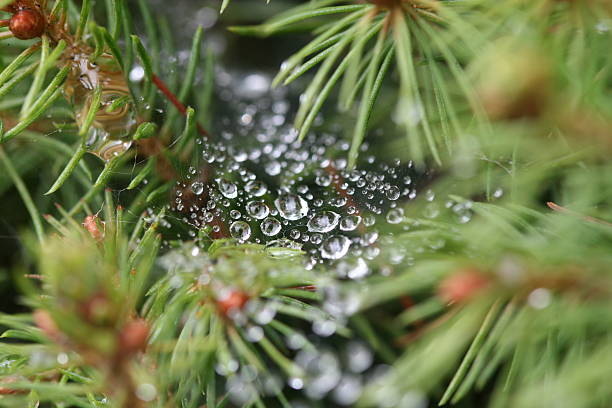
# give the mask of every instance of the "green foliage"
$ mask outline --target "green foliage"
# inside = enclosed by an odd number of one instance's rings
[[[607,1],[504,0],[493,4],[480,1],[385,0],[359,1],[315,0],[293,6],[258,25],[230,27],[233,33],[263,37],[308,30],[314,38],[286,60],[272,85],[305,84],[295,124],[302,142],[312,131],[349,128],[348,169],[355,167],[367,139],[373,152],[414,159],[420,172],[427,167],[431,174],[417,198],[396,203],[402,219],[364,253],[351,254],[343,263],[367,259],[367,276],[349,280],[336,262],[308,263],[308,254],[289,245],[278,247],[238,242],[207,226],[190,236],[181,229],[180,214],[167,215],[163,209],[190,166],[200,164],[209,183],[215,179],[215,160],[201,166],[200,144],[213,138],[203,127],[211,125],[216,66],[202,27],[193,31],[188,57],[180,67],[166,60],[175,52],[168,22],[144,0],[132,5],[125,0],[89,1],[56,0],[45,5],[48,28],[43,37],[20,42],[4,27],[0,79],[0,192],[5,197],[17,192],[35,232],[22,234],[24,264],[13,271],[27,313],[0,313],[0,407],[158,407],[293,406],[294,397],[308,398],[300,386],[312,379],[291,344],[312,353],[359,339],[375,352],[374,361],[392,368],[377,376],[363,375],[357,407],[418,407],[424,397],[433,405],[511,407],[607,407],[612,399],[607,379],[612,373],[612,344],[610,340],[612,167],[609,158],[612,147],[612,57],[609,51],[612,11]],[[122,133],[103,140],[124,143],[108,157],[94,143],[106,115],[123,124]],[[96,64],[107,79],[83,91],[73,60]],[[306,336],[320,324],[333,326],[331,336]],[[340,114],[324,106],[331,99],[354,123],[347,127]],[[121,85],[121,93],[108,97],[108,81]],[[140,82],[126,80],[134,68],[145,73]],[[133,18],[141,19],[145,35],[135,35]],[[241,7],[224,0],[219,11]],[[313,406],[327,406],[328,400],[312,401]],[[60,204],[50,207],[49,195]],[[39,173],[40,186],[31,181]]]
[[[233,28],[238,33],[268,36],[303,20],[333,14],[348,14],[344,17],[330,22],[322,20],[315,30],[316,38],[286,61],[273,83],[289,84],[316,66],[321,65],[315,77],[305,92],[295,124],[302,138],[308,133],[314,120],[336,84],[342,79],[338,107],[345,112],[358,102],[361,93],[350,155],[351,166],[355,164],[360,146],[364,139],[383,79],[387,76],[391,59],[395,60],[400,82],[397,111],[394,115],[407,132],[407,141],[416,160],[424,160],[423,139],[436,162],[440,164],[442,146],[452,155],[452,140],[463,135],[466,129],[460,127],[457,117],[466,103],[470,103],[477,114],[481,111],[469,81],[462,67],[467,56],[473,55],[481,41],[480,32],[463,21],[472,11],[461,2],[386,2],[393,5],[389,9],[384,1],[380,4],[333,5],[347,2],[319,1],[300,6],[257,27]],[[462,102],[452,95],[463,93]],[[458,89],[450,89],[452,83]]]

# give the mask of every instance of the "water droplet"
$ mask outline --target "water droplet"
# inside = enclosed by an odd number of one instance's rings
[[[198,181],[192,183],[191,188],[194,194],[199,195],[201,195],[202,194],[204,189],[204,185],[202,182]]]
[[[373,361],[373,354],[371,350],[364,344],[357,341],[352,341],[348,346],[346,350],[346,357],[348,364],[349,369],[354,373],[360,373],[364,371],[370,367]]]
[[[350,239],[348,237],[339,235],[335,235],[328,238],[322,243],[321,248],[321,254],[323,258],[334,260],[342,258],[347,253],[351,243]]]
[[[263,329],[259,326],[250,326],[246,331],[246,335],[247,339],[251,342],[258,342],[263,339],[264,335]]]
[[[388,223],[393,224],[398,224],[402,222],[404,218],[404,212],[402,208],[394,208],[396,209],[391,209],[387,214],[386,219]]]
[[[281,173],[282,168],[281,164],[277,161],[272,161],[265,166],[265,170],[267,174],[271,176],[275,176]]]
[[[368,227],[373,226],[376,222],[376,220],[374,216],[372,215],[365,215],[363,219],[363,224]]]
[[[331,184],[332,180],[332,176],[324,171],[320,170],[319,170],[315,178],[315,183],[320,186],[325,187],[329,186]]]
[[[314,216],[308,221],[307,226],[308,230],[311,232],[326,233],[331,231],[337,226],[340,219],[340,215],[334,212],[330,211],[325,211]]]
[[[144,78],[145,74],[144,68],[143,67],[139,65],[135,65],[131,70],[129,74],[129,78],[131,82],[140,82]]]
[[[249,182],[245,185],[245,190],[250,194],[256,197],[259,197],[263,195],[267,192],[267,188],[265,184],[262,182],[258,180],[254,180]]]
[[[341,219],[339,228],[343,231],[352,231],[356,229],[361,221],[361,217],[357,215],[350,215],[346,216]]]
[[[334,399],[338,404],[348,406],[352,406],[359,398],[362,392],[362,386],[360,378],[356,376],[344,376],[336,387],[334,388],[333,393]]]
[[[400,189],[396,186],[390,186],[385,192],[386,197],[390,200],[397,200],[400,196]]]
[[[284,194],[276,199],[274,203],[279,212],[280,215],[284,218],[292,221],[300,219],[306,216],[308,212],[308,203],[301,197],[297,195],[293,194]]]
[[[362,238],[362,241],[365,246],[371,245],[376,242],[379,236],[378,232],[376,230],[365,233]]]
[[[288,382],[289,386],[294,389],[299,390],[303,388],[304,384],[303,380],[301,378],[293,377],[295,378],[290,378]]]
[[[311,243],[316,245],[320,244],[323,240],[323,236],[321,234],[317,233],[313,233],[310,237],[310,241]]]
[[[435,198],[435,193],[431,190],[427,190],[425,193],[425,199],[430,202],[432,202]]]
[[[424,216],[431,219],[436,218],[440,213],[439,206],[435,203],[430,203],[424,208],[423,212]]]
[[[270,211],[268,206],[262,201],[251,201],[246,205],[246,209],[249,215],[256,219],[262,219],[268,216]]]
[[[230,233],[232,237],[241,241],[247,241],[251,235],[251,229],[248,223],[244,221],[234,221],[230,226]]]
[[[543,288],[539,288],[534,290],[529,294],[528,299],[528,304],[532,307],[536,309],[543,309],[549,306],[552,300],[552,296],[550,290]]]
[[[276,218],[272,217],[268,217],[261,222],[260,227],[263,234],[267,236],[275,236],[281,231],[282,227],[280,222]]]
[[[328,337],[335,333],[336,329],[337,329],[336,324],[334,321],[322,319],[314,320],[312,328],[314,332],[318,335],[322,337]]]
[[[246,76],[243,80],[241,85],[238,89],[242,97],[254,99],[261,97],[266,93],[270,86],[270,81],[268,77],[262,74],[255,73]]]
[[[68,364],[69,358],[68,354],[62,352],[57,355],[57,362],[62,365]]]
[[[226,180],[220,179],[218,182],[219,190],[223,196],[227,198],[232,199],[237,197],[238,191],[237,186],[233,183]]]
[[[339,277],[353,279],[361,279],[369,274],[369,269],[365,261],[361,258],[357,258],[353,260],[341,261],[336,267],[336,272]]]

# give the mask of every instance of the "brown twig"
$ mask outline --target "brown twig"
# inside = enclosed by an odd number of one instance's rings
[[[184,117],[187,115],[187,108],[177,97],[166,85],[160,77],[153,73],[151,80],[156,86],[168,99]],[[209,136],[209,134],[200,123],[196,122],[196,126],[199,133],[203,136]]]
[[[187,116],[187,108],[167,86],[160,77],[153,73],[151,80],[155,85],[175,107],[183,116]],[[215,215],[212,222],[213,227],[217,226],[220,231],[213,231],[211,235],[215,239],[230,237],[228,227]],[[207,185],[212,177],[214,170],[207,164],[203,170],[205,179],[203,182]],[[210,137],[210,135],[204,127],[200,123],[196,122],[197,129],[200,135]]]

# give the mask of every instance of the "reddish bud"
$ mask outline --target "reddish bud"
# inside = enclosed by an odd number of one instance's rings
[[[34,323],[44,332],[46,336],[53,340],[57,340],[60,336],[60,331],[48,311],[40,309],[36,309],[33,314]]]
[[[449,303],[457,303],[465,301],[472,298],[490,284],[490,280],[478,271],[473,269],[466,269],[459,271],[443,280],[438,289],[438,295],[445,301]]]
[[[245,293],[237,290],[233,290],[225,295],[223,298],[217,300],[217,306],[219,310],[222,315],[227,316],[234,310],[238,310],[242,309],[249,299],[249,296]]]
[[[45,19],[41,12],[37,10],[29,8],[23,8],[16,11],[14,15],[10,18],[9,28],[15,37],[22,40],[27,40],[39,37],[45,32]]]
[[[125,324],[119,335],[119,348],[121,352],[128,354],[144,351],[147,345],[147,341],[149,334],[149,324],[143,319],[134,319]]]
[[[84,220],[83,224],[84,228],[88,231],[94,240],[99,241],[104,240],[105,230],[105,222],[99,221],[97,215],[88,215]]]

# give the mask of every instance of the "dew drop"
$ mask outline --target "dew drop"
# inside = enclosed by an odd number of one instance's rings
[[[259,197],[263,195],[267,192],[267,188],[265,184],[262,182],[258,180],[254,180],[249,182],[245,185],[245,190],[250,194],[256,197]]]
[[[264,202],[260,201],[251,201],[246,205],[246,209],[249,215],[256,219],[263,219],[268,216],[270,211],[268,207]]]
[[[348,252],[351,242],[349,238],[345,236],[335,235],[328,238],[322,243],[321,248],[321,254],[323,258],[334,260],[342,258]]]
[[[223,196],[227,198],[232,199],[237,197],[238,191],[237,186],[233,183],[222,179],[218,181],[219,190]]]
[[[300,219],[306,216],[308,212],[308,204],[306,200],[299,196],[294,194],[284,194],[275,200],[275,205],[278,210],[280,215],[284,218],[292,221]]]
[[[307,227],[310,232],[325,233],[332,231],[338,224],[340,217],[337,213],[330,211],[325,211],[312,217],[307,223]]]
[[[402,222],[404,218],[404,214],[403,209],[399,208],[394,208],[389,211],[386,216],[386,219],[389,224],[398,224]]]
[[[397,200],[400,196],[400,189],[396,186],[390,186],[385,192],[386,197],[390,200]]]
[[[359,377],[355,376],[345,376],[340,382],[334,389],[333,393],[335,401],[339,404],[345,406],[350,406],[354,404],[359,398],[362,392],[362,386]]]
[[[323,240],[323,236],[321,234],[317,233],[313,233],[310,237],[310,242],[315,245],[316,245],[320,244]]]
[[[298,229],[294,229],[289,231],[289,236],[292,240],[296,240],[300,238],[301,234],[299,230]]]
[[[352,231],[356,229],[361,221],[361,217],[357,215],[350,215],[343,217],[340,222],[339,228],[343,231]]]
[[[204,189],[204,185],[202,182],[198,181],[192,183],[191,188],[191,189],[195,195],[200,195],[203,193]]]
[[[248,223],[244,221],[234,221],[230,226],[230,233],[232,237],[241,241],[247,241],[251,235],[251,229]]]
[[[261,222],[260,227],[263,234],[267,236],[275,236],[281,231],[282,227],[280,222],[276,218],[272,217],[268,217]]]

